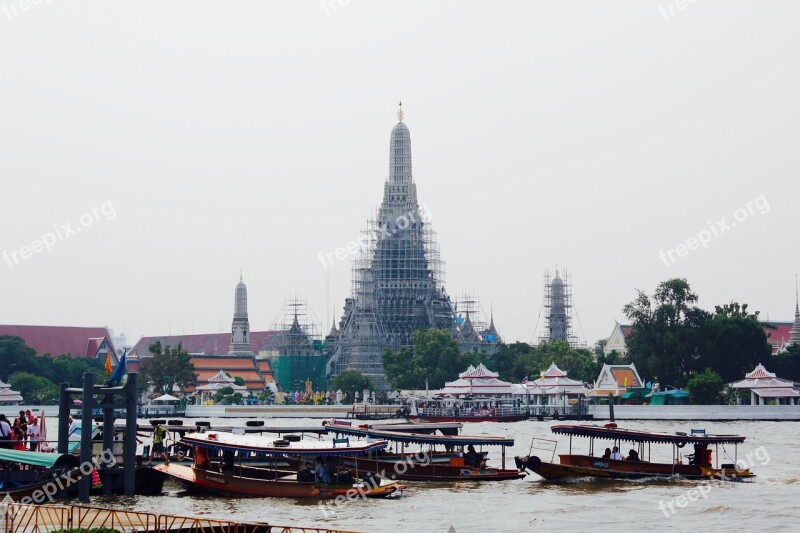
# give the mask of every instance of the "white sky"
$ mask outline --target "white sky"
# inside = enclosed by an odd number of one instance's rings
[[[419,199],[428,206],[447,268],[448,293],[476,293],[506,339],[530,341],[541,305],[544,268],[567,267],[573,276],[575,302],[588,342],[607,336],[637,287],[650,291],[668,277],[687,277],[706,308],[737,299],[775,320],[793,319],[795,272],[799,271],[798,221],[800,2],[703,0],[679,10],[670,1],[368,2],[364,0],[211,2],[203,1],[0,1],[0,177],[2,184],[0,252],[14,253],[0,258],[0,324],[106,325],[131,335],[228,331],[240,268],[248,286],[251,329],[267,329],[288,296],[304,295],[326,328],[350,291],[350,261],[324,269],[317,256],[356,239],[380,199],[388,170],[388,143],[398,101],[402,99],[411,136]],[[658,254],[690,239],[724,216],[730,225],[737,211],[760,198],[744,221],[667,266]],[[111,221],[102,213],[79,232],[23,260],[20,249],[61,225],[80,226],[81,216],[104,204],[117,215]]]

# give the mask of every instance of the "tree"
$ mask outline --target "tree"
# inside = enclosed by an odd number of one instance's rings
[[[48,377],[52,377],[49,371],[42,369],[48,362],[43,358],[38,358],[34,349],[26,345],[24,340],[18,336],[2,335],[0,339],[0,380],[8,382],[10,376],[16,372],[21,371],[29,372],[36,375]]]
[[[349,399],[354,399],[356,391],[360,394],[365,388],[371,390],[374,388],[370,379],[356,370],[350,369],[343,372],[335,377],[332,382],[332,386],[334,390],[342,390]]]
[[[691,377],[687,383],[686,388],[691,394],[690,401],[695,404],[702,404],[706,405],[719,403],[724,386],[723,380],[721,376],[709,368],[706,368],[704,372]]]
[[[29,403],[38,404],[49,402],[57,398],[58,393],[58,389],[54,383],[48,379],[43,377],[37,376],[28,372],[16,372],[10,376],[10,384],[12,389],[19,391],[25,401]]]
[[[771,370],[776,373],[779,377],[796,381],[800,381],[800,344],[792,344],[783,352],[774,357]]]
[[[197,383],[197,376],[194,371],[194,367],[191,362],[191,357],[183,348],[181,343],[175,348],[166,347],[162,350],[158,341],[149,347],[157,351],[152,352],[153,356],[143,361],[140,366],[141,382],[145,388],[148,382],[152,382],[155,390],[161,393],[171,392],[176,384],[182,388]]]
[[[236,385],[243,386],[245,385],[245,382],[243,378],[239,376],[235,376],[234,378],[234,382]]]
[[[402,347],[396,353],[388,350],[383,355],[384,370],[392,388],[409,389],[423,389],[427,386],[432,389],[442,388],[446,381],[455,379],[466,367],[479,361],[482,355],[474,351],[461,355],[457,341],[445,330],[429,329],[431,330],[417,330],[412,337],[412,348]]]

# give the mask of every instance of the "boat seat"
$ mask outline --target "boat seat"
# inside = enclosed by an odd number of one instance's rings
[[[334,438],[333,441],[333,445],[335,448],[337,444],[343,444],[349,447],[349,438]]]
[[[691,429],[690,433],[692,437],[693,436],[706,436],[706,432],[705,429]]]

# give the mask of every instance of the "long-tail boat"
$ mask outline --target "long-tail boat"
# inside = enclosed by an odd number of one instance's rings
[[[519,469],[525,468],[549,480],[586,477],[626,479],[643,478],[662,478],[677,477],[689,479],[711,479],[740,480],[754,476],[748,468],[740,468],[737,463],[738,445],[745,440],[745,436],[731,435],[707,435],[704,430],[693,430],[689,433],[658,433],[618,428],[614,422],[604,426],[592,425],[557,425],[550,427],[553,434],[569,436],[569,454],[559,454],[560,462],[554,463],[556,441],[547,441],[553,444],[551,461],[545,461],[534,455],[514,458]],[[673,458],[668,462],[651,462],[651,448],[653,444],[671,445]],[[572,437],[589,438],[589,453],[584,455],[572,453]],[[619,455],[608,457],[604,454],[598,455],[595,441],[610,441]],[[735,451],[730,463],[720,463],[720,444],[727,455],[726,445],[733,445]],[[636,448],[630,450],[628,458],[623,458],[620,451],[629,442]],[[692,445],[692,453],[683,455],[683,451],[686,445]],[[536,445],[532,441],[531,450]]]
[[[424,434],[407,431],[409,424],[405,424],[402,431],[393,431],[389,425],[378,426],[356,425],[349,422],[335,420],[325,424],[326,429],[338,437],[345,435],[367,440],[374,439],[390,442],[395,446],[395,451],[371,450],[367,455],[349,456],[342,459],[345,465],[368,471],[373,475],[382,478],[416,481],[499,481],[523,478],[527,473],[516,469],[505,469],[505,448],[514,445],[514,439],[499,437]],[[471,453],[464,450],[475,447],[500,446],[502,450],[502,468],[486,467],[486,453],[482,450]],[[411,452],[406,446],[419,444],[419,451]]]
[[[85,474],[81,473],[79,460],[76,456],[69,454],[48,453],[5,449],[0,449],[0,500],[7,495],[15,500],[19,500],[26,497],[32,497],[34,493],[44,495],[35,502],[40,503],[51,497],[62,497],[66,495],[67,490],[83,478]]]
[[[388,443],[384,441],[352,444],[326,441],[292,441],[267,438],[257,435],[247,435],[219,432],[192,433],[183,437],[182,443],[193,448],[193,462],[191,466],[165,462],[152,468],[167,475],[189,490],[227,496],[283,497],[296,498],[330,498],[355,494],[370,498],[384,498],[400,494],[405,487],[394,482],[377,483],[372,480],[365,482],[348,469],[338,469],[335,463],[345,456],[362,455],[386,448]],[[325,472],[331,472],[330,480],[315,479],[313,473],[283,467],[288,456],[301,457],[313,462],[318,458],[334,467]],[[259,455],[268,460],[267,464],[256,466],[245,461]],[[222,460],[217,462],[209,460],[213,452],[221,452]]]

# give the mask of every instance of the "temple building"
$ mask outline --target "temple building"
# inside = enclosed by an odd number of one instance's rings
[[[545,274],[543,305],[545,313],[545,329],[539,338],[539,342],[546,343],[557,341],[563,341],[568,342],[572,348],[585,347],[585,343],[581,342],[573,332],[573,317],[572,286],[569,274],[565,271],[562,279],[557,268],[552,278],[548,269]]]
[[[75,327],[53,326],[9,325],[0,325],[0,336],[5,335],[16,336],[22,338],[28,346],[34,349],[38,355],[47,355],[53,357],[64,355],[74,357],[98,359],[105,362],[108,355],[111,355],[112,366],[115,367],[118,362],[118,355],[108,329],[104,327]]]
[[[780,405],[795,405],[800,397],[800,393],[792,381],[778,378],[775,373],[770,372],[760,363],[752,372],[746,374],[745,379],[729,384],[731,388],[750,394],[745,398],[743,403],[753,405],[766,405],[772,403]],[[742,402],[738,397],[736,402]]]
[[[390,146],[389,176],[384,185],[383,200],[375,219],[371,220],[360,241],[366,244],[354,265],[352,295],[345,300],[344,313],[339,324],[330,334],[328,374],[336,375],[348,369],[355,369],[371,379],[377,390],[385,391],[389,388],[383,371],[382,354],[387,349],[395,350],[402,346],[410,346],[413,333],[420,329],[440,329],[449,331],[462,345],[462,350],[490,350],[494,345],[488,340],[470,338],[464,347],[461,331],[457,325],[454,307],[444,288],[444,270],[427,210],[419,207],[417,189],[413,179],[410,131],[403,121],[404,115],[401,105],[397,123],[391,131]]]
[[[9,405],[13,406],[18,405],[23,402],[23,397],[21,396],[19,391],[12,390],[10,385],[0,380],[0,405]]]
[[[228,353],[230,355],[253,355],[249,336],[250,332],[247,305],[247,288],[240,273],[240,280],[235,289],[235,300],[232,327],[231,341]]]
[[[233,321],[230,333],[197,334],[142,337],[129,352],[127,358],[129,371],[137,371],[141,360],[152,356],[148,348],[157,341],[164,347],[176,347],[180,345],[189,354],[200,384],[222,372],[233,377],[241,377],[244,381],[244,389],[257,395],[275,384],[275,376],[269,361],[265,357],[279,346],[284,331],[270,331],[250,332],[247,305],[247,288],[240,273],[240,279],[235,288]],[[197,387],[188,387],[185,392],[193,392]]]
[[[547,370],[543,371],[537,380],[530,380],[515,386],[515,394],[525,395],[530,398],[530,406],[568,406],[578,405],[582,399],[586,397],[589,391],[582,382],[569,378],[567,373],[563,371],[553,362]]]

